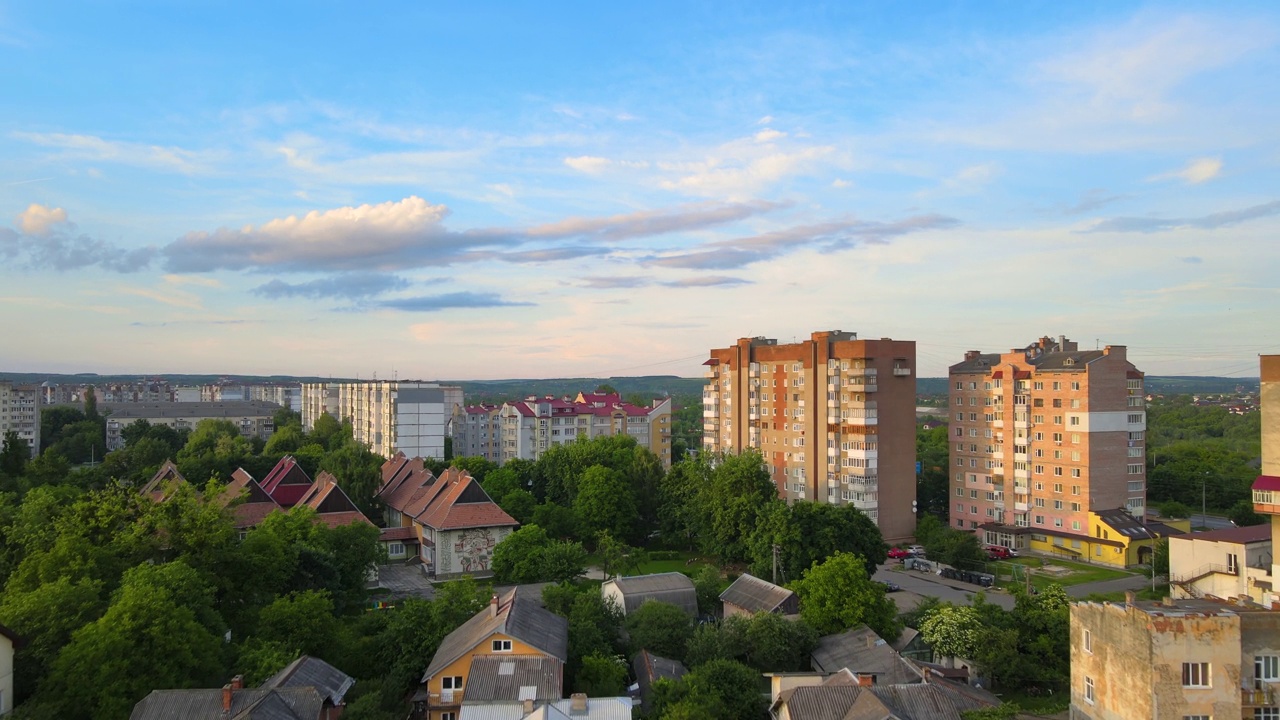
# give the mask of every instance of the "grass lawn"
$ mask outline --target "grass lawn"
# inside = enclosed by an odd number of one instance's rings
[[[996,692],[1003,702],[1010,703],[1015,703],[1025,712],[1040,715],[1051,715],[1069,710],[1070,698],[1069,693],[1057,693],[1053,695],[1028,695],[1023,691]]]
[[[673,559],[650,559],[635,569],[628,569],[627,574],[632,575],[639,575],[672,572],[680,572],[691,576],[695,574],[705,566],[719,567],[714,558],[708,558],[695,552],[682,552],[677,553]],[[600,558],[593,554],[588,557],[588,565],[596,567],[601,567]],[[658,551],[665,555],[672,551]]]
[[[998,576],[1000,586],[1018,585],[1025,581],[1023,573],[1030,569],[1033,586],[1042,589],[1053,584],[1068,586],[1130,577],[1135,574],[1124,570],[1063,560],[1034,557],[1021,557],[992,563],[990,567]],[[1059,576],[1035,572],[1041,565],[1052,565],[1068,569],[1071,573]]]
[[[1163,585],[1157,585],[1154,591],[1148,586],[1141,590],[1136,591],[1136,596],[1138,600],[1159,601],[1170,594],[1169,585],[1164,583]],[[1117,591],[1108,593],[1092,593],[1081,599],[1093,601],[1125,602],[1124,591]]]

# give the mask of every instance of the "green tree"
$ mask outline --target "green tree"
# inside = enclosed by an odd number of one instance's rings
[[[688,703],[690,712],[695,709],[702,714],[691,716],[716,720],[763,720],[766,716],[766,700],[759,690],[759,673],[744,664],[728,660],[714,660],[692,669],[682,680],[688,689],[688,695],[680,704]]]
[[[1162,516],[1169,518],[1180,519],[1185,519],[1190,517],[1192,513],[1191,509],[1184,503],[1174,500],[1170,500],[1159,504],[1157,507]]]
[[[865,564],[859,556],[847,553],[837,553],[821,563],[815,563],[792,587],[799,599],[802,618],[821,635],[835,634],[864,623],[888,642],[896,639],[901,629],[895,604],[885,594],[884,587],[871,581],[868,577]]]
[[[468,457],[456,457],[451,460],[450,466],[460,469],[466,472],[476,481],[480,483],[484,487],[484,481],[488,474],[498,469],[497,464],[481,456],[472,456]]]
[[[606,580],[636,569],[647,561],[647,553],[641,550],[615,539],[607,530],[596,533],[596,542],[595,553],[600,558],[602,571]]]
[[[615,697],[625,695],[627,685],[626,680],[628,671],[625,663],[618,657],[593,654],[582,658],[580,668],[574,678],[574,690],[592,697]]]
[[[295,452],[307,442],[307,438],[300,425],[290,425],[277,427],[265,444],[264,453],[269,455],[280,456]]]
[[[680,608],[672,604],[650,600],[626,616],[625,624],[630,638],[632,653],[647,650],[660,656],[678,660],[684,659],[688,641],[692,637],[693,627],[692,619]]]
[[[327,448],[331,441],[341,442],[344,434],[344,429],[342,423],[332,415],[327,413],[322,413],[315,419],[310,435],[311,440]]]
[[[536,499],[531,492],[521,489],[516,489],[494,499],[501,509],[522,525],[532,522],[537,505]]]
[[[778,558],[783,579],[799,577],[802,571],[837,552],[853,553],[863,558],[870,576],[887,557],[887,547],[877,526],[862,512],[853,506],[801,501],[789,505],[776,499],[761,509],[759,524],[749,539],[753,574],[767,578],[772,576],[775,546],[779,549]]]
[[[549,537],[564,539],[577,537],[577,518],[574,512],[570,508],[551,502],[545,502],[534,508],[532,519],[533,523],[544,529]]]
[[[777,501],[777,489],[773,483],[759,453],[753,450],[748,450],[739,455],[726,455],[718,459],[709,472],[710,482],[700,488],[697,504],[701,514],[698,535],[704,549],[719,556],[722,561],[730,562],[747,560],[749,554],[748,539],[756,527],[765,508]],[[701,462],[711,462],[704,458]]]
[[[917,504],[918,512],[921,517],[928,515],[941,519],[945,524],[948,520],[951,502],[948,471],[949,459],[948,425],[944,424],[934,424],[928,429],[922,424],[917,426],[916,456],[921,469],[917,482]]]
[[[949,658],[961,658],[972,659],[982,643],[984,625],[978,614],[972,607],[944,604],[936,607],[921,621],[920,634],[936,655]]]
[[[26,441],[14,429],[4,432],[3,441],[3,448],[0,452],[0,476],[7,476],[15,481],[22,476],[30,457],[30,449]]]
[[[1235,504],[1231,509],[1228,515],[1231,521],[1236,525],[1241,527],[1245,526],[1258,525],[1267,522],[1266,517],[1254,511],[1254,509],[1251,501],[1247,499],[1242,499]]]
[[[720,571],[712,565],[705,565],[692,577],[698,602],[699,614],[705,616],[719,616],[722,610],[722,604],[720,600],[720,595],[722,591],[722,582]]]
[[[573,509],[579,520],[582,531],[587,538],[603,531],[620,538],[630,538],[633,531],[637,511],[633,494],[619,472],[603,466],[592,466],[583,473],[577,484],[577,492],[573,502]]]
[[[760,613],[749,620],[746,635],[750,647],[746,663],[761,671],[770,672],[796,672],[809,670],[811,666],[811,654],[818,644],[818,633],[802,619],[791,620],[774,613]]]
[[[302,653],[325,659],[333,659],[338,624],[334,616],[334,604],[327,591],[306,590],[281,596],[260,611],[258,631],[255,636],[269,642],[276,642],[285,647],[294,648]]]
[[[385,459],[371,451],[363,444],[351,440],[324,454],[319,464],[319,468],[332,474],[341,488],[368,518],[376,518],[382,515],[382,509],[375,496],[382,482],[381,467]]]
[[[552,542],[536,523],[519,528],[496,545],[493,551],[491,566],[497,582],[501,583],[524,584],[540,581],[542,550]]]

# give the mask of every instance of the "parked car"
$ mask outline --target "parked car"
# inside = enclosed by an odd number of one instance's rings
[[[888,557],[891,559],[903,559],[911,556],[911,554],[906,548],[895,547],[888,550]]]
[[[887,593],[897,592],[901,590],[900,586],[894,583],[890,582],[877,581],[882,585]]]
[[[907,548],[908,553],[913,557],[926,557],[926,551],[924,547],[920,545],[912,545]]]
[[[1007,547],[999,546],[990,546],[986,548],[989,558],[993,560],[999,560],[1012,558],[1017,556],[1017,552]]]

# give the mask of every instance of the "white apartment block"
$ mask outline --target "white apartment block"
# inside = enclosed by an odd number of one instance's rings
[[[320,414],[327,413],[340,420],[348,420],[352,423],[354,438],[368,446],[373,453],[390,458],[400,451],[408,457],[443,458],[446,423],[453,415],[454,407],[464,404],[461,387],[441,385],[433,382],[405,381],[357,381],[349,382],[303,384],[302,411],[304,428],[310,432]]]
[[[42,388],[37,384],[17,384],[9,382],[0,382],[0,440],[10,431],[17,432],[18,436],[27,443],[33,458],[40,453],[40,418],[42,403]]]
[[[274,414],[278,407],[271,403],[248,401],[206,402],[184,403],[172,402],[116,404],[102,407],[102,412],[107,413],[106,432],[106,444],[108,452],[125,447],[123,432],[126,427],[140,420],[145,420],[152,425],[163,425],[178,430],[192,430],[204,420],[228,421],[235,425],[243,437],[267,440],[274,431]]]
[[[579,393],[575,398],[532,397],[500,406],[486,405],[458,408],[453,423],[454,456],[481,456],[499,463],[514,459],[536,460],[551,447],[570,443],[581,437],[592,438],[609,435],[626,434],[636,439],[638,445],[654,453],[667,468],[671,462],[671,398],[656,399],[648,408],[625,403],[618,394]]]

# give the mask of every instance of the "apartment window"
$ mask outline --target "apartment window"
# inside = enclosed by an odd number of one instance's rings
[[[1128,424],[1139,424],[1143,422],[1143,414],[1128,414]]]
[[[963,388],[963,382],[958,380],[955,384],[955,389],[958,390],[962,390]]]
[[[1043,474],[1044,470],[1044,466],[1042,465],[1035,465],[1034,468],[1034,473],[1037,474]]]
[[[1036,515],[1034,519],[1035,520],[1035,524],[1040,525],[1044,525],[1044,515]]]
[[[405,546],[399,542],[393,542],[388,544],[388,555],[394,557],[398,557],[405,554]]]
[[[1095,693],[1094,680],[1090,677],[1085,676],[1085,684],[1084,693],[1085,701],[1091,705],[1095,703]]]
[[[1059,510],[1063,509],[1063,501],[1059,500],[1054,500],[1054,504],[1053,506],[1055,510]]]
[[[1076,478],[1081,478],[1081,469],[1077,468],[1072,468],[1071,473],[1071,477]]]
[[[960,513],[964,513],[964,507],[965,507],[962,502],[956,504],[956,511]]]
[[[1210,681],[1210,664],[1206,662],[1200,663],[1182,663],[1182,683],[1183,687],[1189,687],[1207,688],[1211,686]]]
[[[1055,443],[1061,443],[1063,439],[1063,433],[1053,433],[1052,438]]]
[[[512,640],[492,640],[492,652],[512,652]]]
[[[971,506],[970,514],[977,515],[979,511],[977,506]]]
[[[1080,490],[1081,486],[1077,485],[1072,486],[1071,494],[1076,496],[1080,495]]]
[[[1061,518],[1054,518],[1054,523],[1053,523],[1055,527],[1059,528],[1063,527],[1063,522]]]
[[[1272,655],[1265,656],[1255,656],[1255,687],[1261,688],[1260,682],[1275,682],[1280,680],[1280,656]]]
[[[964,489],[959,487],[957,488],[956,489],[956,494],[959,498],[964,496]]]
[[[457,713],[450,711],[446,711],[441,713],[441,720],[457,720]]]
[[[1138,474],[1142,474],[1144,469],[1144,464],[1129,464],[1127,467],[1127,474],[1131,475]]]
[[[1280,720],[1280,707],[1259,707],[1254,709],[1253,720]],[[1204,716],[1207,720],[1211,720],[1211,716]]]
[[[1035,507],[1040,508],[1045,508],[1045,498],[1035,498],[1034,503]]]
[[[1074,409],[1078,409],[1082,406],[1079,399],[1073,399],[1069,402],[1071,402],[1070,407]]]
[[[1083,644],[1085,652],[1092,654],[1092,634],[1090,630],[1086,629],[1083,632]]]
[[[1074,391],[1079,391],[1080,389],[1080,383],[1078,382],[1071,382],[1070,385],[1070,389]]]
[[[1054,415],[1056,416],[1053,416],[1053,424],[1057,425],[1061,425],[1062,423],[1062,416],[1058,415]]]

